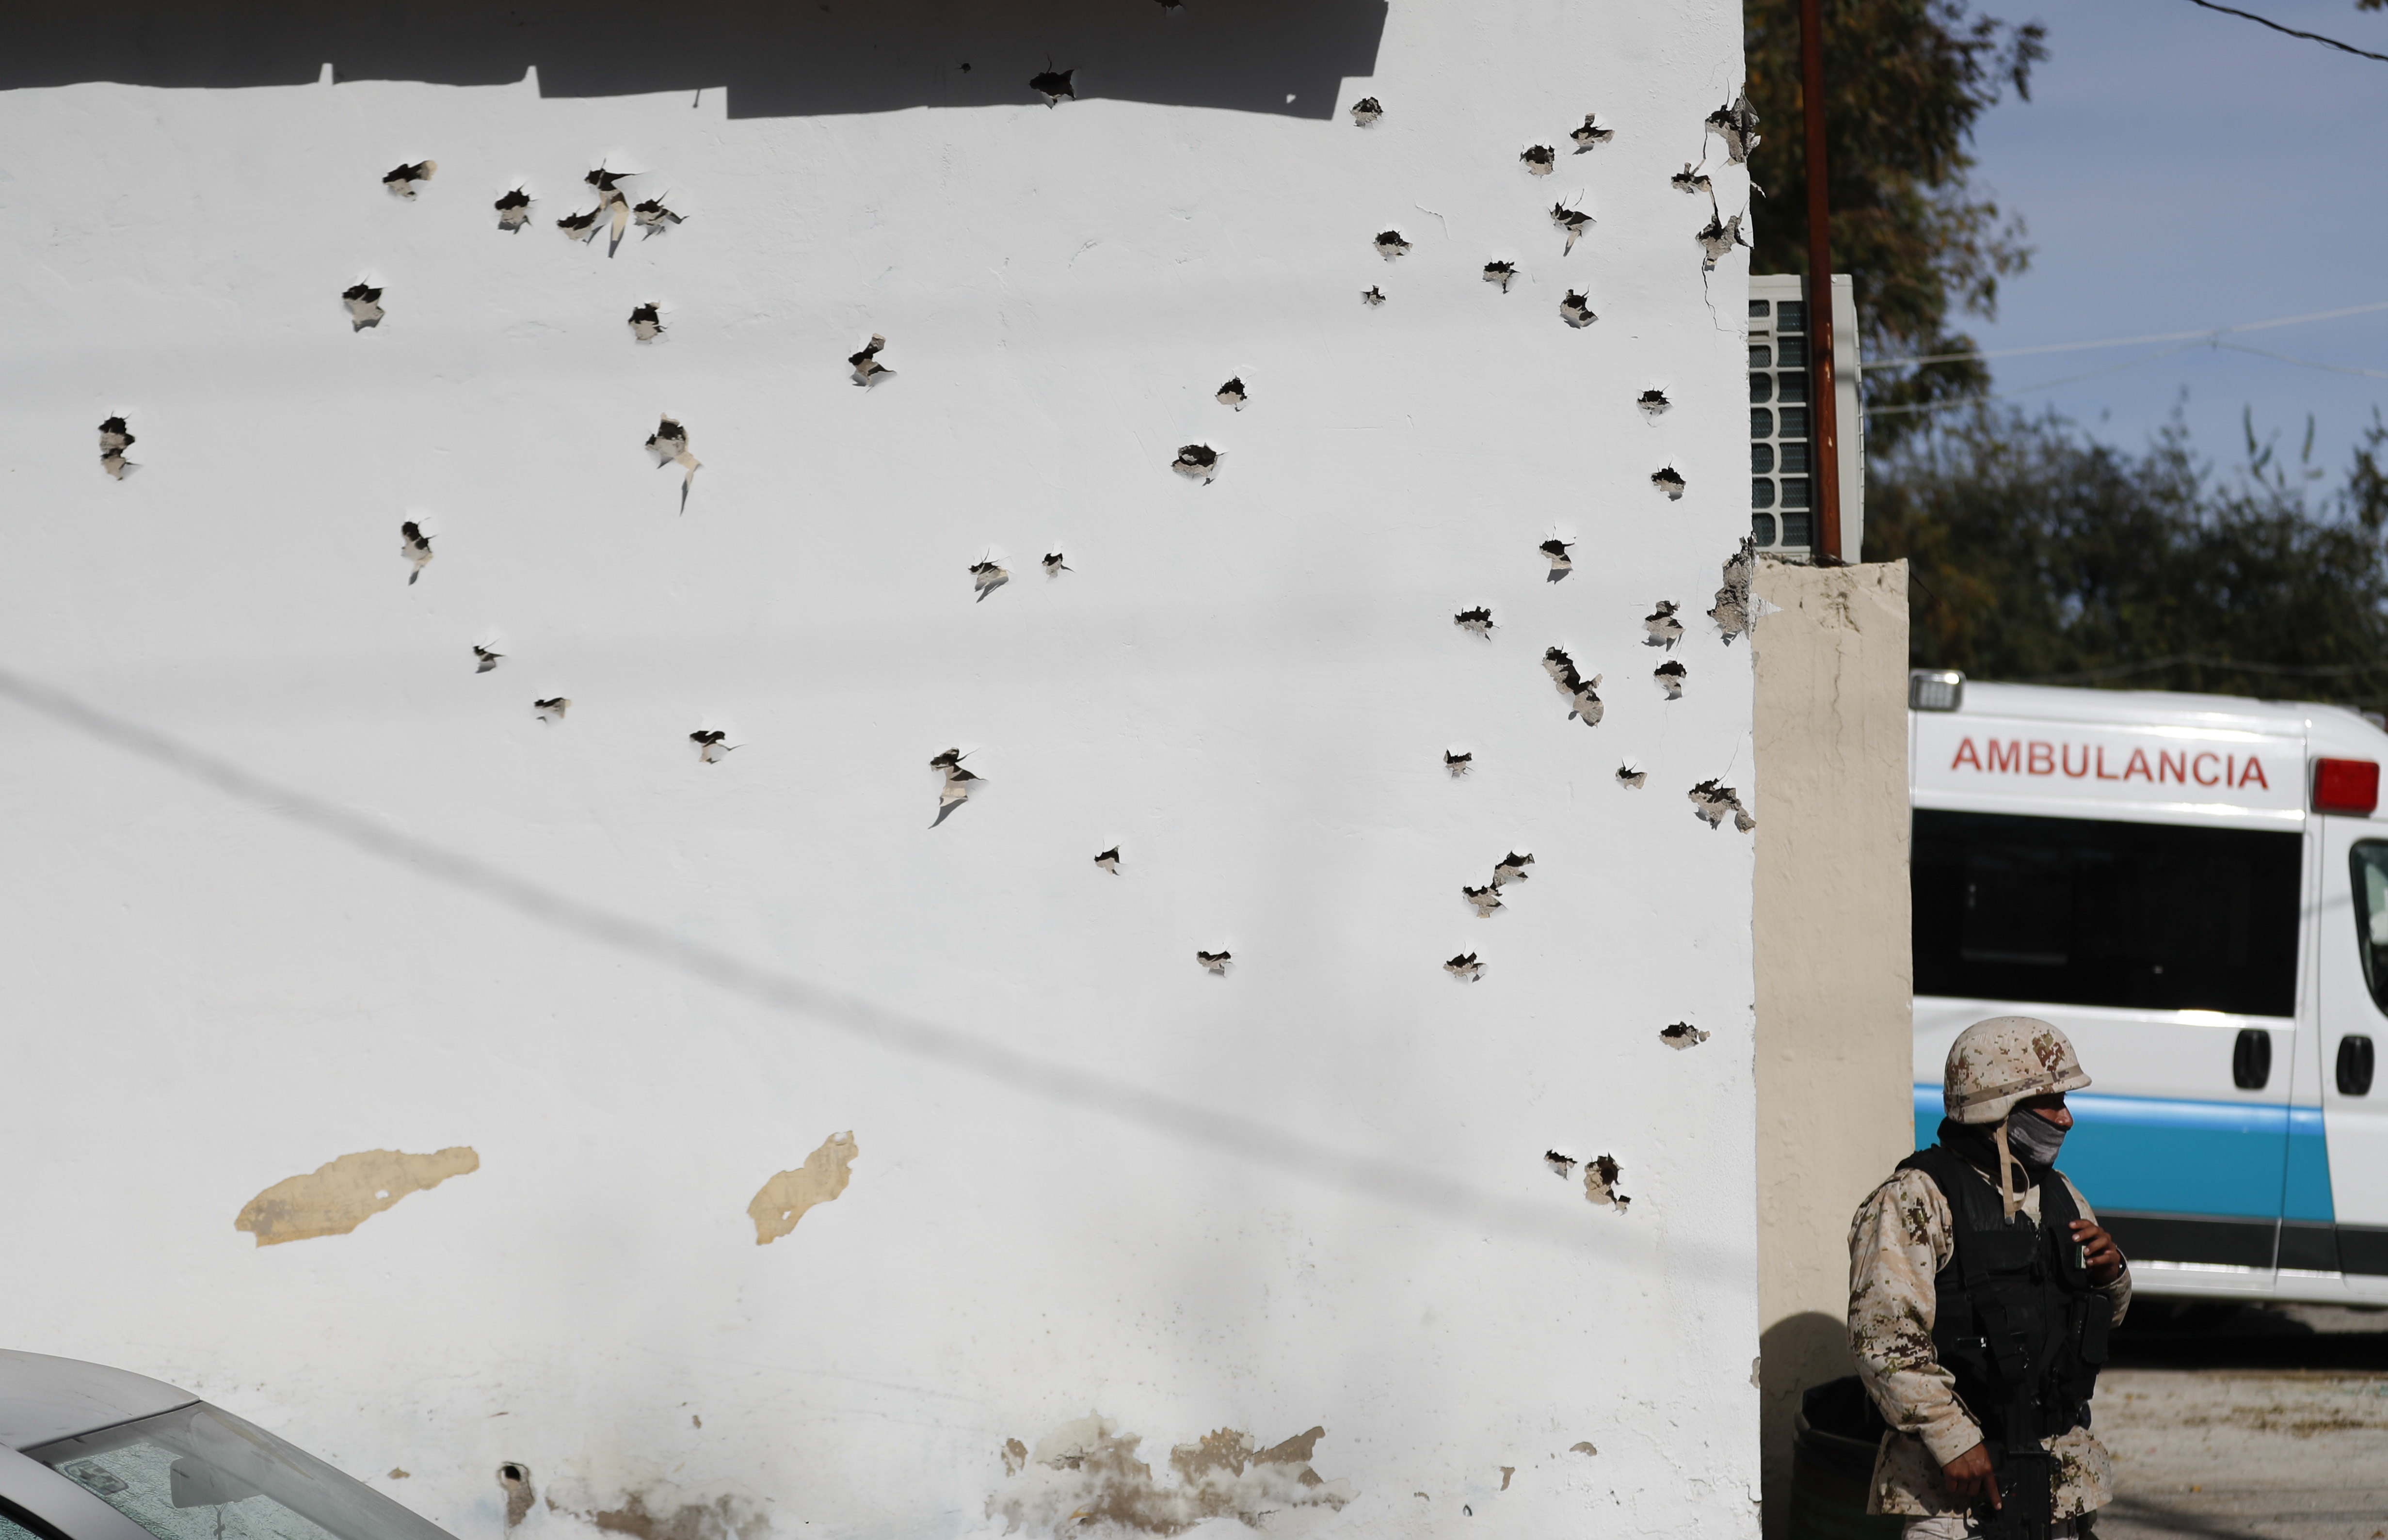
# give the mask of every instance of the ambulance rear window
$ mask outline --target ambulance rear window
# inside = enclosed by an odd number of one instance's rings
[[[2294,1015],[2301,836],[2289,832],[1917,810],[1912,859],[1914,990],[1917,994],[2051,1004],[2287,1016]]]

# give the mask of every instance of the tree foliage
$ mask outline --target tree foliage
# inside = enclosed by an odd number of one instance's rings
[[[1912,662],[1989,679],[2094,684],[2337,701],[2380,711],[2388,703],[2388,425],[2375,416],[2339,489],[2322,492],[2308,423],[2304,452],[2293,466],[2248,425],[2245,465],[2223,478],[2192,454],[2178,419],[2140,455],[2093,441],[2053,414],[2034,419],[1978,410],[1869,469],[1865,558],[1911,561]]]
[[[1973,339],[1950,328],[1952,308],[1992,317],[2001,277],[2022,271],[2028,258],[2020,220],[2008,219],[1968,182],[1975,123],[2010,87],[2027,100],[2031,69],[2046,57],[2044,30],[1972,14],[1962,0],[1823,0],[1827,175],[1834,266],[1854,276],[1866,354],[1886,357],[1972,351]],[[1763,192],[1753,210],[1752,272],[1807,271],[1806,174],[1797,0],[1745,0],[1745,44],[1749,94],[1761,120],[1762,143],[1751,158],[1752,176]],[[1866,399],[1875,408],[1978,394],[1988,386],[1988,371],[1970,360],[1866,376]],[[1886,448],[1916,420],[1911,413],[1871,418],[1868,431]]]

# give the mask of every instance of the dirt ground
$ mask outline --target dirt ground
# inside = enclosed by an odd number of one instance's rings
[[[2115,1458],[2117,1501],[2099,1518],[2099,1540],[2388,1540],[2388,1313],[2318,1307],[2204,1309],[2173,1315],[2163,1301],[2142,1300],[2118,1341],[2115,1365],[2101,1380],[2094,1406],[2095,1430]]]

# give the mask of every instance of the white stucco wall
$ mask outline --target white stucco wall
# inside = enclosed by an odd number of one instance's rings
[[[1170,1485],[1170,1448],[1232,1428],[1264,1446],[1323,1425],[1309,1464],[1347,1503],[1292,1486],[1268,1528],[1355,1534],[1755,1534],[1758,1477],[1749,835],[1698,821],[1685,791],[1721,776],[1752,810],[1749,651],[1703,617],[1744,530],[1741,255],[1702,278],[1704,201],[1668,186],[1740,76],[1734,6],[1395,6],[1332,118],[1105,97],[1101,46],[1073,57],[1085,100],[756,117],[718,88],[598,98],[396,80],[187,90],[87,82],[0,91],[0,344],[8,558],[0,563],[0,816],[6,816],[7,1344],[158,1373],[291,1434],[470,1540],[502,1534],[502,1460],[527,1462],[541,1496],[520,1534],[586,1533],[585,1514],[669,1540],[1070,1530],[1069,1472],[1007,1473],[1003,1450],[1099,1413]],[[233,1225],[252,1197],[345,1155],[461,1147],[479,1164],[337,1234],[268,1245]],[[558,238],[601,161],[688,221],[615,253]],[[859,1148],[844,1192],[759,1245],[748,1199],[845,1130]],[[1053,46],[1028,8],[978,40],[972,80],[1026,81]],[[1685,698],[1664,701],[1641,620],[1663,598],[1682,606]],[[1552,644],[1605,678],[1606,721],[1587,731],[1540,665]],[[1543,1153],[1617,1159],[1630,1211],[1594,1205]],[[703,462],[687,499],[641,446],[669,411]],[[987,780],[939,827],[932,754],[957,745]],[[1537,863],[1490,921],[1459,896],[1513,848]],[[137,436],[127,480],[102,474],[93,425],[121,412]],[[352,334],[339,294],[362,279],[385,289],[380,326]],[[490,201],[518,182],[539,197],[527,231],[500,234]],[[876,331],[895,378],[857,389],[844,360]],[[1599,221],[1566,257],[1548,206],[1579,197]],[[432,530],[436,559],[410,587],[398,528]],[[1207,487],[1169,470],[1190,442],[1225,452]],[[426,156],[439,170],[409,204],[380,175]],[[980,603],[964,569],[992,552],[1014,575]],[[1616,140],[1576,157],[1565,135],[1594,109]],[[1576,571],[1553,585],[1536,545],[1576,540]],[[626,314],[654,300],[667,338],[634,345]],[[1556,312],[1572,284],[1602,318],[1575,331]],[[703,764],[686,735],[704,726],[739,747]],[[1706,142],[1727,214],[1747,192]],[[1517,159],[1534,142],[1563,152],[1547,180]],[[1454,627],[1472,604],[1494,610],[1490,641]],[[1206,27],[1200,0],[1150,26]]]

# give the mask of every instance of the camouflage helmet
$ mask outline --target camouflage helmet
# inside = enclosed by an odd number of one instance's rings
[[[1944,1105],[1949,1117],[1962,1124],[1996,1124],[2006,1118],[2017,1102],[2028,1097],[2080,1090],[2091,1084],[2066,1036],[2053,1025],[2037,1018],[2013,1016],[1986,1019],[1964,1029],[1951,1045],[1945,1065]]]

